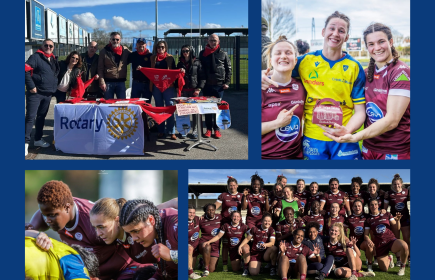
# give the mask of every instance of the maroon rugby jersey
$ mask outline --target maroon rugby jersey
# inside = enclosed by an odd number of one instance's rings
[[[385,214],[371,215],[366,219],[365,224],[365,229],[370,229],[376,237],[374,241],[377,246],[378,247],[391,241],[396,239],[394,234],[391,229],[390,221],[395,220],[390,212],[385,213]]]
[[[357,194],[353,194],[351,190],[350,192],[346,192],[347,196],[348,196],[350,209],[352,209],[354,201],[358,199],[362,201],[362,205],[364,206],[364,194],[361,192]]]
[[[370,83],[367,79],[365,85],[366,113],[367,117],[365,123],[365,128],[382,118],[387,114],[387,100],[390,95],[410,97],[410,68],[404,62],[398,61],[395,65],[391,64],[375,71],[373,81]],[[379,153],[388,154],[401,154],[410,152],[410,103],[397,127],[378,136],[370,139],[363,140],[363,153],[365,148]],[[367,75],[367,69],[365,71]]]
[[[192,246],[194,248],[196,248],[199,242],[199,230],[200,232],[199,223],[199,217],[197,216],[196,215],[191,223],[189,220],[188,225],[188,244]]]
[[[248,231],[248,227],[244,224],[240,222],[239,223],[239,224],[235,226],[232,225],[232,223],[226,223],[220,227],[220,233],[223,233],[225,237],[229,240],[229,247],[230,249],[235,248],[237,248],[243,240],[244,238],[245,233]]]
[[[142,264],[152,263],[156,263],[159,261],[152,255],[151,250],[152,245],[148,247],[145,247],[138,243],[133,241],[133,240],[130,234],[126,233],[125,232],[123,240],[122,238],[122,240],[117,239],[118,244],[124,247],[124,249],[131,258],[135,261]]]
[[[301,243],[300,245],[296,247],[292,242],[286,242],[286,249],[285,254],[288,258],[291,264],[292,263],[296,263],[296,259],[302,254],[304,256],[309,258],[313,258],[314,256],[314,252],[309,248],[305,245]]]
[[[276,224],[275,229],[276,227],[276,234],[282,236],[286,235],[287,234],[291,231],[293,231],[297,229],[303,229],[305,228],[305,224],[303,220],[300,221],[300,222],[295,219],[294,220],[293,224],[289,224],[287,221],[287,220],[280,221],[280,222]]]
[[[211,240],[214,237],[219,233],[221,224],[222,216],[219,214],[215,214],[215,217],[212,219],[208,219],[206,214],[205,216],[199,223],[201,231],[201,237],[199,243],[203,243],[203,242]],[[219,251],[219,240],[210,244],[213,252]]]
[[[364,225],[366,220],[369,216],[363,213],[362,214],[358,216],[354,214],[350,216],[345,218],[344,225],[348,227],[350,231],[349,236],[349,237],[353,236],[357,238],[358,240],[364,237]]]
[[[220,194],[217,200],[217,202],[221,203],[221,205],[222,209],[220,214],[222,215],[223,224],[231,221],[230,214],[231,216],[231,212],[236,211],[241,211],[241,204],[242,194],[240,193],[234,194],[234,195],[227,192]]]
[[[292,78],[290,83],[276,87],[272,85],[266,90],[262,90],[262,122],[275,121],[278,115],[281,110],[285,109],[289,110],[297,104],[299,105],[294,112],[290,124],[270,132],[266,134],[262,135],[262,159],[289,159],[302,158],[302,125],[304,106],[306,95],[306,91],[301,81]]]
[[[178,251],[178,210],[171,208],[160,209],[159,214],[161,218],[163,230],[163,238],[162,243],[166,246],[171,250]],[[178,279],[178,264],[171,261],[165,261],[166,265],[165,268],[168,276],[172,279]],[[158,280],[163,279],[163,273],[162,268],[160,262],[158,262],[158,268],[156,272],[153,277]]]
[[[344,224],[345,218],[344,216],[339,214],[337,217],[333,217],[330,215],[325,215],[324,220],[325,224],[324,225],[324,235],[329,236],[329,231],[331,226],[335,223],[340,223]]]
[[[266,201],[264,195],[260,194],[262,193],[256,194],[251,194],[253,193],[249,194],[248,194],[246,198],[247,202],[247,209],[246,224],[256,224],[261,223],[261,221]]]
[[[343,246],[340,242],[336,242],[335,244],[330,241],[327,237],[324,241],[324,247],[326,255],[333,255],[334,257],[336,263],[337,261],[340,265],[347,262],[347,256]],[[349,246],[348,247],[346,243],[346,248],[350,247]]]
[[[402,190],[399,194],[393,191],[392,190],[388,191],[388,199],[385,200],[385,202],[388,202],[390,207],[390,211],[393,216],[395,216],[398,211],[402,214],[401,222],[404,221],[408,220],[410,217],[408,206],[408,202],[410,199],[409,189],[402,188]]]
[[[371,201],[373,200],[377,200],[378,202],[379,208],[380,210],[384,208],[384,196],[379,194],[379,192],[378,191],[376,197],[372,198],[369,192],[363,192],[364,201],[367,206],[369,207]]]
[[[324,217],[320,214],[316,215],[312,214],[311,215],[307,216],[309,215],[303,217],[305,224],[308,224],[310,222],[315,222],[319,223],[320,227],[319,230],[319,234],[322,235],[323,235],[323,231],[325,222]],[[328,235],[330,234],[325,234]]]
[[[329,213],[330,212],[330,208],[333,203],[337,203],[340,205],[340,209],[339,213],[340,215],[344,215],[346,214],[346,210],[344,207],[344,203],[346,199],[347,195],[345,192],[339,190],[336,194],[333,194],[330,190],[326,192],[325,192],[323,196],[320,201],[325,203],[323,210],[324,210]]]
[[[314,195],[313,196],[310,192],[309,195],[307,199],[306,207],[306,211],[304,212],[311,211],[311,206],[314,201],[318,201],[320,204],[320,201],[323,197],[323,195],[319,195],[318,193]]]
[[[271,227],[270,227],[266,230],[263,229],[262,225],[257,226],[253,227],[252,228],[248,230],[247,234],[253,236],[253,244],[251,248],[251,252],[260,252],[265,250],[267,248],[263,248],[259,245],[271,242],[271,239],[275,239],[275,230]]]
[[[307,200],[310,195],[310,192],[309,192],[305,190],[301,193],[298,193],[296,190],[294,193],[294,197],[297,197],[298,199],[299,202],[300,200],[302,207],[304,207],[305,209],[307,201]]]
[[[73,227],[69,228],[66,227],[58,231],[60,237],[63,242],[69,245],[75,244],[79,245],[92,252],[95,253],[99,261],[100,278],[103,280],[112,278],[126,268],[132,261],[123,247],[115,242],[111,244],[107,244],[97,236],[96,232],[91,223],[89,214],[94,204],[94,203],[88,200],[73,197],[74,204],[75,220]]]

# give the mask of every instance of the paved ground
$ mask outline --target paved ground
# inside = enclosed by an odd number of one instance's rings
[[[190,145],[191,141],[184,143],[182,139],[174,140],[157,138],[157,133],[151,133],[150,141],[145,143],[145,154],[142,156],[95,156],[68,154],[55,150],[53,145],[47,148],[33,147],[33,136],[29,149],[29,153],[26,159],[60,159],[64,160],[69,159],[81,160],[86,159],[136,159],[140,160],[147,159],[242,159],[248,159],[248,92],[226,92],[223,99],[230,104],[230,109],[232,121],[232,126],[228,129],[222,132],[223,137],[220,139],[212,139],[211,143],[218,147],[217,151],[205,145],[198,146],[187,152],[183,150]],[[51,144],[54,139],[53,133],[54,119],[54,110],[55,98],[53,98],[50,107],[46,120],[43,139]]]

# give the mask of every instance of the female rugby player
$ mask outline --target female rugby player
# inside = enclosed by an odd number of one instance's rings
[[[232,222],[224,224],[220,227],[219,233],[210,240],[205,242],[206,245],[217,241],[225,235],[229,241],[229,247],[230,259],[233,272],[240,271],[240,262],[241,256],[238,254],[239,246],[244,238],[245,234],[248,230],[248,227],[242,222],[241,213],[238,211],[232,211],[231,216]]]
[[[362,65],[347,53],[342,51],[343,44],[349,39],[350,19],[345,15],[337,11],[327,18],[322,33],[324,40],[323,49],[309,53],[299,57],[293,73],[293,77],[300,77],[307,92],[307,97],[304,105],[305,123],[304,128],[303,149],[304,159],[321,159],[348,160],[361,159],[361,153],[358,143],[338,143],[325,136],[321,127],[312,123],[313,111],[317,100],[331,98],[339,102],[343,113],[343,126],[336,130],[353,132],[359,129],[364,122],[366,116],[365,111],[365,98],[364,94],[365,76]],[[270,85],[279,86],[276,82],[267,77],[266,72],[262,73],[262,89],[267,90]]]
[[[244,264],[244,269],[243,276],[247,276],[248,273],[254,276],[259,274],[262,261],[271,262],[272,266],[269,274],[272,276],[276,275],[276,261],[278,249],[275,245],[275,231],[272,227],[272,215],[266,212],[263,216],[261,225],[249,228],[246,237],[239,246],[238,253],[243,256]],[[253,238],[252,247],[249,248],[248,242]]]
[[[262,109],[261,113],[262,119],[262,159],[302,159],[302,137],[303,107],[306,97],[306,91],[301,81],[292,78],[292,73],[297,61],[297,50],[293,43],[287,40],[286,36],[280,36],[276,41],[269,44],[264,53],[267,59],[268,67],[274,69],[273,73],[269,78],[274,82],[266,88],[262,90]]]
[[[130,234],[134,242],[141,244],[145,248],[151,246],[151,254],[157,259],[161,259],[158,263],[158,268],[156,272],[150,280],[173,279],[178,279],[178,210],[172,208],[168,208],[159,210],[153,202],[143,199],[135,199],[126,202],[120,213],[119,221],[124,231]]]
[[[280,200],[276,205],[274,209],[274,215],[280,219],[277,221],[281,221],[285,219],[284,214],[282,210],[288,207],[292,207],[294,210],[294,214],[295,218],[302,217],[304,212],[304,207],[303,209],[302,204],[293,197],[293,189],[289,186],[288,186],[283,189],[284,199]]]
[[[363,192],[361,192],[361,189],[363,182],[361,178],[362,177],[353,177],[351,181],[351,191],[346,193],[349,200],[349,205],[350,209],[353,209],[353,204],[355,200],[360,200],[364,206],[364,197],[365,197]]]
[[[189,204],[188,209],[188,274],[190,279],[198,279],[202,277],[193,271],[193,267],[196,262],[196,257],[194,262],[193,254],[196,249],[197,249],[199,242],[199,230],[200,232],[199,223],[199,218],[196,214],[196,210],[194,206]]]
[[[410,69],[404,62],[400,61],[398,53],[393,45],[393,36],[390,28],[381,23],[372,23],[363,33],[365,43],[370,56],[371,57],[369,66],[365,71],[367,76],[365,85],[366,107],[367,117],[364,124],[365,129],[354,134],[352,130],[341,129],[340,133],[331,129],[325,128],[327,136],[336,141],[342,143],[349,143],[364,140],[362,150],[364,159],[399,160],[406,159],[410,159]]]
[[[320,200],[321,200],[323,196],[323,192],[321,192],[319,191],[319,187],[317,182],[311,182],[309,188],[309,195],[307,199],[307,203],[305,212],[307,215],[307,213],[311,208],[312,202],[314,201],[318,201],[320,206]]]
[[[305,223],[302,219],[298,220],[297,221],[294,217],[294,210],[292,207],[288,207],[283,210],[285,219],[277,223],[274,227],[276,231],[276,245],[279,246],[281,241],[289,241],[295,229],[301,229],[305,227]]]
[[[329,209],[333,203],[338,203],[340,206],[340,210],[339,214],[344,216],[347,213],[349,216],[351,213],[348,199],[347,194],[339,189],[339,180],[336,178],[331,178],[329,181],[329,191],[326,192],[321,199],[320,210]]]
[[[385,193],[384,191],[380,189],[380,186],[377,180],[373,178],[371,178],[368,183],[367,192],[364,192],[364,205],[370,206],[369,205],[370,201],[374,200],[378,200],[379,209],[384,209],[384,197]]]
[[[318,230],[320,235],[323,235],[323,230],[325,223],[324,215],[320,212],[320,202],[316,200],[314,200],[311,205],[310,214],[303,217],[304,223],[306,224],[314,222],[316,222],[319,226]]]
[[[325,217],[324,219],[325,221],[324,232],[327,236],[330,231],[331,226],[336,223],[338,223],[343,224],[345,220],[345,216],[344,216],[339,213],[340,207],[338,203],[332,203],[332,204],[328,213]]]
[[[269,211],[269,202],[268,191],[261,192],[264,186],[264,182],[262,178],[256,173],[251,176],[251,186],[252,192],[249,194],[247,189],[244,190],[242,198],[242,210],[247,210],[246,223],[249,229],[262,223],[262,217],[263,213]]]
[[[308,211],[306,207],[307,200],[309,196],[309,192],[305,190],[305,181],[302,179],[298,179],[296,185],[296,190],[294,194],[295,197],[299,199],[297,200],[301,203],[302,207],[304,207],[306,213]]]
[[[390,251],[394,253],[400,252],[400,256],[401,266],[398,273],[399,277],[405,275],[405,267],[409,253],[408,244],[402,240],[396,238],[395,235],[399,230],[401,225],[400,224],[401,213],[399,212],[394,216],[388,212],[384,214],[380,213],[378,202],[377,200],[372,200],[369,205],[370,213],[371,214],[366,220],[365,225],[364,238],[367,242],[369,247],[373,247],[376,251],[379,268],[383,271],[388,271],[388,268],[393,268],[394,266],[393,256],[388,254]],[[373,241],[368,237],[371,231],[375,237]]]

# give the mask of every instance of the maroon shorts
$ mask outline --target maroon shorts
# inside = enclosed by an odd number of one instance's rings
[[[405,227],[410,226],[410,216],[408,215],[404,216],[403,216],[400,221],[401,227]]]
[[[210,256],[219,258],[220,252],[219,240],[215,242],[210,244],[211,246],[211,252]],[[196,257],[200,254],[199,250],[199,246],[197,246],[194,251],[192,256],[195,257]],[[201,239],[199,243],[201,244],[206,241]]]
[[[334,257],[334,263],[337,268],[342,267],[349,267],[348,260],[347,256],[343,256],[345,257]]]
[[[364,160],[409,160],[410,158],[410,152],[406,153],[398,154],[386,154],[375,152],[366,148],[363,145],[362,150],[362,156]]]
[[[265,251],[265,250],[263,251],[257,251],[253,252],[251,251],[250,257],[250,261],[255,261],[262,262],[264,261],[263,258]]]
[[[229,249],[229,253],[230,261],[235,261],[233,260],[241,259],[241,257],[238,252],[238,247],[234,247]]]
[[[376,252],[377,257],[380,257],[387,256],[389,252],[390,252],[394,242],[395,242],[396,239],[394,239],[390,241],[383,244],[375,244]]]

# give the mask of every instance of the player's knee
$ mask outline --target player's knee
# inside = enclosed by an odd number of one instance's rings
[[[192,246],[188,246],[188,252],[189,254],[193,254],[194,248]]]

